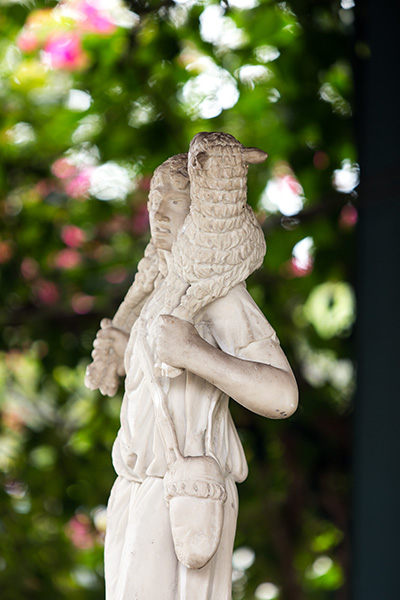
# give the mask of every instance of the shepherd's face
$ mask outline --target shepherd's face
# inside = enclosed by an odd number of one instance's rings
[[[165,173],[157,177],[154,183],[151,184],[148,203],[150,228],[153,242],[156,248],[167,250],[171,250],[177,235],[189,211],[190,203],[189,186],[184,190],[176,189],[171,183],[169,176]]]

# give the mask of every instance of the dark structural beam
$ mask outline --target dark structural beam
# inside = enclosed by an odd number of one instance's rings
[[[399,568],[400,538],[400,126],[400,4],[397,0],[357,1],[358,22],[356,48],[357,121],[362,183],[360,187],[359,208],[360,213],[358,247],[358,327],[357,341],[358,363],[358,389],[355,414],[352,589],[351,600],[396,600],[400,599]]]

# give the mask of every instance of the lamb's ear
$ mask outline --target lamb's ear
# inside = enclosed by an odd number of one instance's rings
[[[208,169],[210,162],[210,158],[208,154],[206,152],[202,151],[195,155],[193,163],[195,167],[199,164],[202,169]]]
[[[262,150],[254,147],[245,147],[244,150],[244,154],[245,162],[249,164],[256,164],[264,162],[268,156],[268,154]]]

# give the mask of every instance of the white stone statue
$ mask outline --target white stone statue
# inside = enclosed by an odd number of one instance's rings
[[[109,498],[105,553],[106,600],[231,600],[231,562],[238,507],[236,483],[246,479],[247,467],[243,450],[228,409],[229,396],[255,413],[274,419],[288,418],[296,409],[298,392],[295,379],[274,331],[248,293],[244,281],[262,263],[265,252],[264,235],[247,201],[247,165],[264,161],[267,153],[255,148],[245,148],[233,136],[223,133],[198,133],[192,140],[188,154],[173,156],[156,169],[151,182],[149,200],[151,239],[132,285],[112,321],[104,318],[94,343],[93,360],[87,370],[85,385],[109,395],[115,394],[119,377],[126,373],[125,392],[121,410],[121,426],[113,448],[113,463],[118,476]]]

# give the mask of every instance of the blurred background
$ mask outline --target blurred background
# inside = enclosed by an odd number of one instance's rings
[[[267,421],[232,403],[231,409],[251,468],[247,481],[239,486],[240,511],[233,564],[233,600],[344,600],[349,598],[349,543],[351,428],[355,375],[353,328],[355,318],[354,255],[359,171],[354,130],[354,61],[369,58],[369,46],[354,35],[355,5],[354,0],[231,0],[219,3],[208,0],[61,0],[0,0],[0,265],[1,312],[0,317],[0,586],[2,600],[97,600],[103,598],[103,547],[106,501],[115,476],[109,453],[118,428],[122,388],[112,400],[84,388],[83,377],[101,317],[112,317],[132,281],[149,236],[146,202],[152,171],[169,156],[187,150],[191,138],[199,131],[229,131],[246,146],[256,146],[270,153],[266,163],[249,168],[248,197],[265,231],[268,249],[263,268],[248,280],[249,290],[277,332],[299,382],[301,406],[289,421]]]

